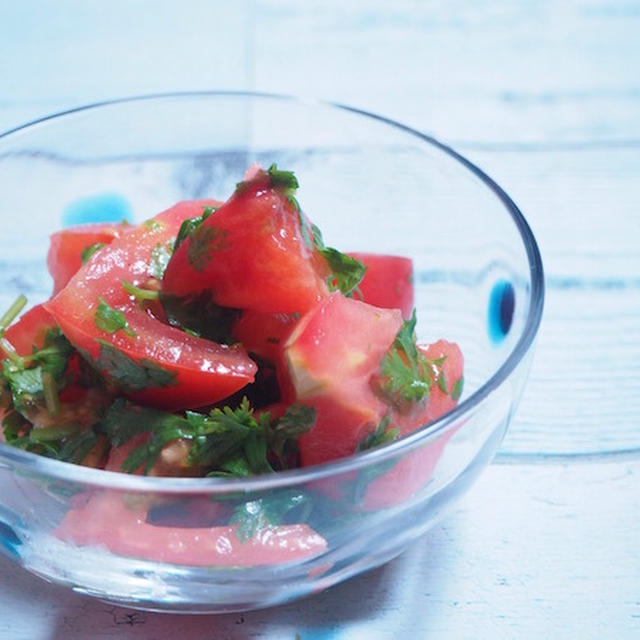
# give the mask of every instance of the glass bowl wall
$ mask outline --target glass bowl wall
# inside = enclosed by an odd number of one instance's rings
[[[0,305],[5,309],[20,292],[34,304],[47,298],[52,286],[44,265],[49,234],[65,225],[107,218],[141,221],[183,199],[207,197],[226,198],[251,162],[294,170],[301,184],[297,197],[308,216],[322,229],[326,244],[347,250],[404,255],[413,258],[419,338],[424,343],[443,337],[460,345],[465,357],[465,389],[458,408],[435,423],[387,447],[325,465],[245,481],[141,478],[82,468],[28,454],[0,443],[0,548],[33,573],[104,599],[140,608],[192,612],[218,612],[268,606],[313,593],[393,558],[428,528],[466,490],[500,445],[522,391],[542,310],[543,292],[542,267],[535,240],[516,206],[488,177],[444,145],[396,123],[349,108],[300,101],[285,97],[239,93],[201,93],[146,97],[105,103],[44,119],[0,136]],[[210,503],[259,504],[293,501],[283,526],[264,529],[259,535],[290,536],[299,554],[222,565],[170,562],[158,551],[111,551],[99,539],[83,545],[66,542],[59,529],[68,512],[84,500],[156,506]],[[190,526],[178,521],[171,525],[185,533]],[[104,511],[103,516],[105,530],[114,527]]]

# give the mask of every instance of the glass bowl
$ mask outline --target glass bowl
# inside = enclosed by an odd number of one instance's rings
[[[542,312],[544,290],[541,258],[532,232],[516,206],[489,177],[450,148],[401,124],[352,108],[265,94],[210,92],[137,97],[82,107],[25,125],[0,136],[0,303],[5,308],[22,292],[34,303],[47,299],[52,289],[45,262],[49,234],[65,225],[123,217],[139,222],[183,199],[209,197],[226,198],[251,162],[295,170],[301,186],[297,197],[308,215],[322,230],[327,244],[345,250],[404,255],[413,258],[419,341],[457,341],[465,356],[465,388],[458,406],[442,418],[393,443],[334,462],[248,479],[141,477],[81,467],[31,454],[0,443],[0,549],[30,572],[106,601],[141,609],[188,612],[230,612],[269,606],[312,594],[390,560],[430,528],[471,485],[501,444],[523,389]],[[84,539],[66,537],[69,520],[84,521]]]

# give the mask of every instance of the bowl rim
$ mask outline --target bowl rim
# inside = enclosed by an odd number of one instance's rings
[[[342,103],[281,93],[228,90],[201,90],[152,93],[114,98],[81,105],[32,120],[0,133],[0,145],[8,137],[73,115],[107,107],[148,101],[240,98],[282,101],[329,111],[346,112],[379,122],[434,147],[456,161],[477,178],[495,195],[509,214],[519,233],[529,262],[530,284],[530,300],[523,330],[507,357],[489,379],[448,413],[407,435],[382,447],[354,454],[348,457],[316,465],[245,478],[176,478],[141,476],[86,467],[49,458],[22,450],[0,441],[0,468],[6,467],[8,462],[56,479],[110,489],[166,493],[219,494],[230,492],[251,492],[290,487],[344,473],[348,473],[389,460],[440,436],[466,414],[470,412],[503,383],[531,349],[541,322],[545,292],[543,264],[539,248],[530,226],[519,208],[507,193],[479,167],[451,147],[432,136],[388,117]]]

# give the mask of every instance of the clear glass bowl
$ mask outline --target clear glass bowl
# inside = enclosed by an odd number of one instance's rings
[[[52,287],[44,265],[49,234],[66,224],[125,216],[140,222],[184,198],[227,197],[248,165],[255,161],[295,170],[300,182],[299,201],[330,244],[341,249],[404,255],[414,259],[419,340],[427,342],[443,337],[459,344],[465,356],[465,389],[458,407],[441,419],[390,445],[327,464],[245,480],[148,478],[90,469],[40,457],[0,443],[0,549],[30,572],[98,598],[141,609],[189,612],[224,612],[266,607],[311,594],[390,560],[425,532],[468,489],[502,441],[522,392],[543,307],[543,272],[538,248],[526,221],[509,197],[485,174],[448,147],[401,124],[354,109],[270,95],[242,93],[195,93],[153,96],[107,102],[45,118],[0,136],[0,303],[6,308],[18,293],[26,293],[32,304],[46,299]],[[230,510],[241,510],[258,528],[244,545],[228,526]],[[85,540],[70,542],[64,533],[70,517],[92,523]],[[260,515],[266,509],[283,515],[279,525],[260,527]]]

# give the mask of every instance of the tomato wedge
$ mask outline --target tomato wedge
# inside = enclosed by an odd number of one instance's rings
[[[334,293],[301,319],[285,345],[285,354],[297,401],[316,409],[316,420],[311,430],[300,437],[298,444],[303,465],[316,464],[353,454],[364,437],[376,428],[388,410],[387,406],[374,392],[370,382],[373,375],[379,370],[381,360],[390,347],[402,323],[400,311],[378,308]]]
[[[126,504],[124,495],[113,492],[98,492],[88,497],[85,504],[71,510],[55,532],[59,538],[81,546],[100,545],[115,553],[127,556],[183,565],[225,567],[239,566],[243,567],[298,562],[315,556],[325,551],[327,546],[326,540],[306,524],[279,525],[263,529],[244,543],[236,533],[237,526],[185,527],[157,526],[147,522],[147,508]]]
[[[127,224],[111,224],[97,223],[93,224],[81,225],[59,231],[51,235],[49,250],[47,256],[47,267],[54,281],[53,295],[57,294],[69,281],[82,265],[83,261],[83,252],[91,248],[97,249],[101,245],[107,245],[132,227]]]
[[[204,207],[217,205],[216,201],[200,200],[180,203],[129,231],[111,242],[108,252],[99,251],[86,263],[60,292],[45,305],[72,345],[93,361],[95,367],[127,395],[138,402],[172,410],[198,407],[214,403],[239,390],[254,379],[256,367],[243,348],[219,344],[193,336],[163,323],[123,288],[123,280],[142,287],[154,271],[154,260],[159,252],[169,251],[183,221],[202,214]]]
[[[413,264],[412,260],[406,257],[390,255],[354,252],[350,252],[346,254],[363,263],[367,269],[365,274],[358,287],[362,301],[375,306],[391,309],[395,308],[400,309],[404,318],[408,319],[411,315],[414,305]],[[358,300],[358,294],[354,295]]]
[[[455,433],[455,428],[449,430],[402,459],[388,471],[373,480],[369,485],[362,501],[362,505],[366,510],[392,506],[409,498],[428,484],[449,440]],[[442,387],[435,385],[431,388],[428,401],[420,403],[408,414],[394,414],[393,424],[400,429],[400,435],[406,435],[442,416],[456,406],[459,393],[456,387],[462,384],[463,368],[463,357],[458,345],[444,340],[439,340],[429,345],[418,345],[418,349],[431,361],[443,360],[441,371],[445,381]]]
[[[294,200],[273,184],[268,173],[261,169],[250,181],[241,183],[229,200],[202,222],[180,245],[171,258],[164,275],[162,289],[164,294],[180,298],[210,293],[214,302],[220,306],[269,313],[304,313],[328,295],[329,266],[312,241],[312,228],[298,208]]]

